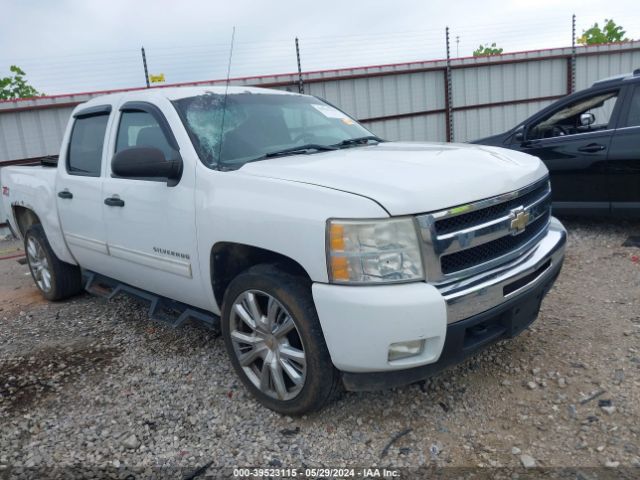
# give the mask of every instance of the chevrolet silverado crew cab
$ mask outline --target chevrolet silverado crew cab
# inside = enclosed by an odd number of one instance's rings
[[[77,107],[67,127],[57,165],[2,168],[3,197],[12,229],[24,239],[27,258],[35,283],[48,300],[61,300],[85,289],[135,292],[150,300],[154,311],[159,304],[183,309],[178,319],[199,318],[220,329],[232,364],[245,386],[264,406],[285,414],[299,414],[321,408],[341,387],[357,392],[417,382],[498,340],[516,336],[536,318],[542,299],[557,277],[563,261],[566,231],[550,212],[551,190],[546,166],[534,156],[495,147],[428,143],[384,142],[343,112],[315,97],[252,87],[148,89],[99,97]]]

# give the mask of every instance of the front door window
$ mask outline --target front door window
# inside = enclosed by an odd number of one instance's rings
[[[606,130],[610,128],[609,124],[618,94],[618,90],[607,92],[600,92],[594,95],[582,98],[562,107],[530,127],[527,133],[527,140],[533,140],[565,136],[596,131]]]

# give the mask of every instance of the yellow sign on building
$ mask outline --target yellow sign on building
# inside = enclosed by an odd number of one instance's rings
[[[156,75],[150,74],[149,77],[150,83],[161,83],[165,82],[165,77],[163,73]]]

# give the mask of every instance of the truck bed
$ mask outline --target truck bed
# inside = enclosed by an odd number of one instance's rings
[[[33,165],[0,167],[0,184],[2,188],[2,207],[0,213],[0,224],[9,221],[17,232],[17,225],[12,217],[12,206],[20,206],[29,208],[36,212],[45,212],[45,217],[50,214],[55,215],[55,203],[51,203],[55,196],[55,185],[56,169],[38,164]],[[47,222],[47,218],[42,218],[43,225]],[[54,223],[57,224],[57,219]]]

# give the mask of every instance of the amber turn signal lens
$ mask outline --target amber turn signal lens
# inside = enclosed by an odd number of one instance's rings
[[[344,235],[344,225],[338,224],[332,224],[330,227],[330,248],[331,252],[344,251],[345,246]]]
[[[345,257],[331,257],[331,264],[332,280],[349,280],[349,276],[348,259]]]

